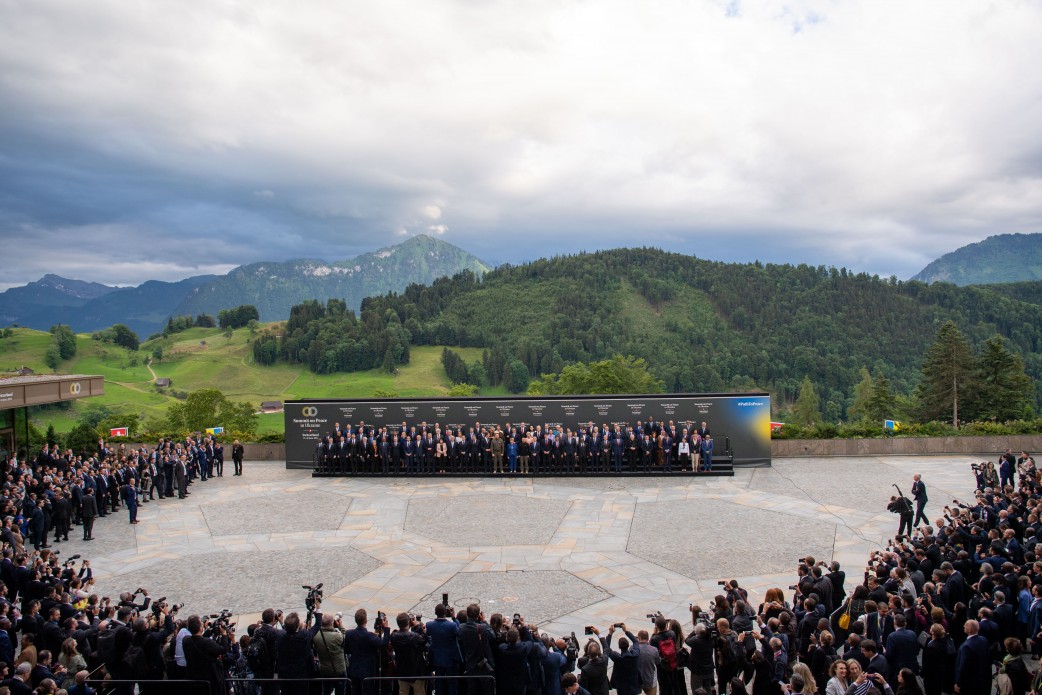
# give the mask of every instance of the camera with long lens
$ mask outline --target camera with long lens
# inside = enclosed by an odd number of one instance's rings
[[[718,635],[716,624],[709,613],[704,611],[695,613],[694,618],[694,624],[698,625],[699,624],[703,625],[707,628],[707,632],[710,638],[715,642]]]
[[[323,598],[323,590],[322,592],[323,583],[319,583],[313,586],[302,585],[302,588],[308,591],[305,600],[305,605],[308,612],[312,613],[314,612],[318,602]]]
[[[234,628],[234,624],[230,620],[233,614],[229,609],[223,609],[219,614],[209,614],[206,627],[202,635],[216,640],[222,636],[222,633],[232,639],[232,635]]]

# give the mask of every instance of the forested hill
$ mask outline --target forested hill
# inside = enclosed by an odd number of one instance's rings
[[[531,375],[559,371],[566,363],[603,359],[617,353],[645,357],[670,391],[707,391],[759,387],[793,399],[805,374],[811,376],[823,403],[847,404],[862,367],[887,375],[898,392],[910,392],[918,378],[923,356],[943,323],[951,318],[976,346],[997,333],[1007,339],[1009,347],[1023,356],[1027,372],[1037,380],[1042,376],[1042,328],[1038,307],[990,288],[904,282],[824,267],[718,263],[652,249],[626,249],[541,260],[518,267],[502,267],[480,279],[468,273],[364,301],[360,324],[383,324],[392,308],[408,332],[410,343],[486,347],[490,357],[485,363],[489,383],[500,383],[512,358],[522,361]],[[300,331],[285,338],[283,355],[303,355]],[[313,345],[309,355],[332,354]]]
[[[931,283],[937,281],[948,282],[962,286],[976,284],[1009,283],[1042,280],[1042,234],[1004,234],[991,236],[979,242],[967,245],[942,256],[929,264],[911,279]]]

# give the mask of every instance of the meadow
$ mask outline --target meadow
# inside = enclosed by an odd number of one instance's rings
[[[245,327],[229,334],[218,328],[196,328],[145,342],[137,352],[94,340],[87,334],[77,335],[77,355],[59,365],[58,373],[104,376],[105,395],[79,403],[67,410],[48,409],[35,412],[32,419],[41,430],[52,424],[58,432],[70,431],[88,401],[139,414],[142,420],[164,414],[168,405],[176,400],[172,392],[184,393],[215,386],[230,399],[249,402],[259,409],[261,402],[313,398],[362,398],[374,396],[377,392],[395,393],[402,397],[444,396],[451,387],[440,362],[442,347],[410,347],[410,362],[393,375],[378,369],[362,372],[321,375],[312,373],[303,366],[282,363],[267,367],[254,364],[250,342],[251,332]],[[49,333],[17,327],[11,337],[0,339],[0,372],[9,372],[25,366],[40,374],[50,373],[42,358],[52,338]],[[283,417],[281,413],[260,415],[258,434],[283,432]],[[468,362],[482,357],[480,348],[454,348]],[[154,378],[170,378],[171,386],[163,391],[155,387]],[[484,389],[480,395],[503,395],[502,386]],[[155,359],[151,356],[157,345],[162,348],[162,358]]]

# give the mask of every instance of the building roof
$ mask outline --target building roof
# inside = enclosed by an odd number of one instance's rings
[[[104,394],[104,378],[99,375],[22,375],[0,379],[0,410],[34,405],[39,405]]]

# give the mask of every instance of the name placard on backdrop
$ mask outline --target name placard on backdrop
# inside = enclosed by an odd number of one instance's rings
[[[608,426],[632,427],[638,422],[674,423],[678,434],[686,424],[696,429],[704,420],[720,448],[728,438],[736,465],[770,464],[770,401],[767,393],[744,393],[740,394],[691,394],[443,399],[299,400],[284,403],[287,468],[311,467],[316,444],[339,423],[344,429],[363,425],[397,432],[404,421],[408,427],[439,424],[443,428],[537,425],[573,429],[592,421],[597,427]]]

